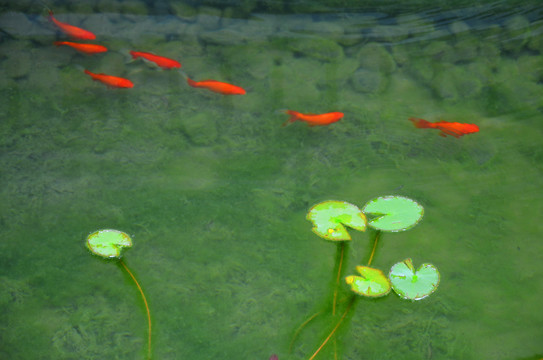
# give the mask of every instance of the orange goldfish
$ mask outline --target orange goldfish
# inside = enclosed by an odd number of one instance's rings
[[[464,135],[477,132],[479,131],[479,127],[474,124],[461,123],[455,122],[449,122],[441,120],[436,122],[430,122],[423,119],[412,117],[408,119],[418,128],[432,128],[439,129],[441,132],[438,134],[443,137],[450,135],[458,138]]]
[[[91,76],[93,80],[102,82],[109,87],[116,88],[131,88],[135,85],[129,80],[124,78],[108,75],[101,73],[97,74],[93,73],[88,70],[84,70],[85,73]]]
[[[214,80],[205,80],[196,82],[187,77],[187,81],[190,86],[198,88],[205,88],[211,91],[225,95],[243,95],[247,93],[243,88],[227,83],[221,82]]]
[[[77,43],[66,41],[55,41],[53,44],[57,46],[61,46],[64,45],[69,46],[81,52],[89,55],[99,53],[105,52],[108,50],[105,46],[93,44],[87,44]]]
[[[180,68],[181,67],[180,63],[172,59],[146,52],[142,52],[130,51],[133,59],[142,58],[152,62],[164,69]]]
[[[87,40],[93,40],[97,37],[89,31],[82,29],[66,23],[63,23],[55,19],[51,10],[49,10],[49,20],[51,21],[62,31],[72,38],[74,39]]]
[[[285,126],[290,123],[297,121],[305,121],[310,126],[321,126],[328,125],[338,121],[345,115],[341,112],[333,112],[321,114],[305,114],[290,110],[286,110],[285,113],[292,116],[281,126]]]

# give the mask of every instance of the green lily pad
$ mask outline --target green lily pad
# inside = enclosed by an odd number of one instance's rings
[[[345,227],[346,226],[361,231],[365,231],[366,227],[366,217],[358,207],[347,202],[341,201],[324,201],[312,207],[307,214],[307,219],[313,223],[313,232],[319,236],[328,240],[337,241],[352,240]]]
[[[374,199],[368,202],[363,209],[364,213],[373,216],[367,224],[378,230],[394,232],[403,231],[415,226],[422,218],[424,211],[423,207],[413,200],[405,197],[397,196],[387,196]]]
[[[405,299],[416,300],[422,299],[428,296],[436,290],[440,280],[440,276],[438,270],[432,264],[426,263],[421,265],[416,272],[413,266],[411,258],[409,258],[392,266],[389,275],[390,281],[395,292],[401,297]]]
[[[387,295],[390,292],[391,288],[390,282],[381,270],[372,268],[365,266],[357,266],[356,269],[362,276],[354,276],[356,275],[347,276],[345,280],[347,284],[351,286],[352,291],[360,295],[371,297],[379,297]]]
[[[86,247],[94,254],[106,258],[120,258],[122,250],[125,248],[130,248],[132,245],[132,239],[125,233],[117,230],[108,229],[97,231],[89,235],[86,240]]]

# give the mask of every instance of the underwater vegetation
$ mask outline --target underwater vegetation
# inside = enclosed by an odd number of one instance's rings
[[[416,270],[410,257],[393,265],[387,276],[379,269],[371,267],[378,241],[381,237],[383,232],[395,232],[408,230],[414,226],[423,218],[423,207],[411,199],[400,196],[383,196],[369,201],[361,210],[355,205],[341,201],[328,201],[322,202],[312,207],[307,214],[307,219],[313,223],[313,232],[326,240],[337,242],[338,247],[334,269],[337,269],[331,307],[331,314],[336,323],[328,335],[309,359],[314,359],[332,338],[337,331],[356,301],[357,295],[369,298],[379,298],[385,296],[393,289],[401,298],[414,301],[424,299],[435,291],[439,285],[440,275],[434,265],[427,263],[423,264]],[[356,266],[357,275],[350,275],[344,278],[343,264],[347,245],[352,239],[346,227],[360,231],[366,231],[366,225],[374,229],[373,242],[373,247],[366,266],[360,265]],[[345,295],[343,299],[338,300],[338,293],[340,289],[340,282],[343,278],[354,294]],[[302,329],[317,316],[325,310],[309,317],[296,331],[290,346],[291,352],[295,340]],[[347,304],[342,314],[337,314],[338,302]],[[334,358],[337,358],[337,344],[334,353]]]
[[[116,230],[100,230],[90,234],[86,240],[86,246],[93,254],[109,260],[113,259],[117,261],[132,279],[140,292],[147,313],[148,327],[148,359],[151,359],[152,351],[151,338],[152,340],[152,328],[151,315],[146,297],[139,283],[133,274],[121,258],[122,252],[125,248],[130,248],[132,245],[132,240],[126,233]]]

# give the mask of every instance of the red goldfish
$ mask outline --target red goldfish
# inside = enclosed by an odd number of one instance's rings
[[[87,70],[84,70],[85,73],[91,76],[93,80],[101,82],[110,87],[115,88],[132,88],[134,85],[130,80],[101,73],[97,74],[91,72]]]
[[[196,82],[187,77],[187,81],[190,86],[198,88],[205,88],[214,92],[219,93],[225,95],[243,95],[247,92],[241,87],[226,83],[213,80],[205,80]]]
[[[321,114],[304,114],[294,111],[290,110],[286,110],[285,113],[292,116],[282,125],[285,126],[289,123],[297,121],[305,121],[310,126],[321,126],[328,125],[338,121],[345,115],[341,112],[333,112]]]
[[[412,117],[408,119],[418,128],[432,128],[439,129],[441,132],[438,134],[443,137],[450,135],[458,138],[464,135],[477,132],[479,131],[479,127],[474,124],[461,123],[455,122],[449,122],[441,120],[436,122],[430,122],[423,119],[415,118]]]
[[[83,53],[88,54],[94,54],[98,53],[105,52],[108,50],[105,46],[93,44],[87,44],[77,43],[66,41],[55,41],[53,44],[57,46],[61,46],[64,45],[69,46]]]
[[[130,51],[130,53],[133,59],[141,58],[145,59],[154,63],[158,66],[164,69],[180,68],[182,64],[172,59],[146,52],[142,52]]]
[[[79,28],[69,24],[63,23],[57,20],[53,16],[53,12],[49,9],[49,20],[53,22],[62,31],[72,38],[76,39],[85,40],[93,40],[97,37],[89,31]]]

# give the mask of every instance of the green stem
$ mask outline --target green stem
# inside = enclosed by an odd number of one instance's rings
[[[377,230],[374,238],[374,242],[372,251],[370,257],[368,261],[368,267],[370,266],[373,260],[377,245],[379,239],[382,233],[380,230]]]
[[[150,360],[151,358],[151,349],[152,351],[151,342],[151,317],[149,308],[148,303],[145,296],[141,286],[140,285],[133,274],[122,260],[123,259],[119,259],[119,262],[123,267],[132,279],[136,285],[143,299],[147,314],[148,322],[148,359]]]
[[[334,274],[336,274],[334,280],[334,288],[332,304],[332,312],[335,317],[337,305],[337,300],[340,283],[345,255],[347,251],[347,245],[345,241],[341,241],[341,242],[337,244],[337,249],[334,268]],[[319,315],[325,311],[323,310],[316,313],[311,316],[300,325],[295,332],[289,346],[289,352],[291,352],[295,341],[298,336],[305,326]]]
[[[346,241],[342,241],[338,244],[336,258],[337,275],[335,280],[334,289],[332,308],[332,314],[335,316],[337,304],[337,296],[338,292],[342,273],[343,261],[345,255]]]
[[[323,342],[319,347],[313,354],[309,359],[309,360],[313,360],[326,344],[338,329],[348,313],[352,307],[356,299],[356,295],[352,295],[348,305],[346,309],[337,323],[333,329]]]

